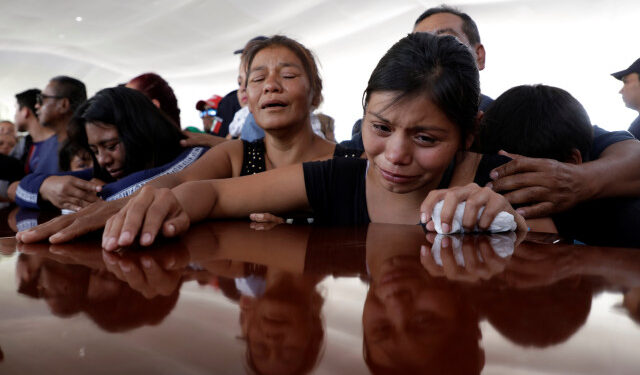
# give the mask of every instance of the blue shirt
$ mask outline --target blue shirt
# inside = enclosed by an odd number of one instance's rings
[[[132,173],[114,182],[104,185],[98,196],[104,200],[109,201],[129,196],[139,189],[148,182],[158,177],[166,174],[175,173],[187,167],[204,154],[208,148],[204,147],[194,147],[185,150],[172,161],[164,165],[157,167]],[[31,174],[22,179],[16,191],[16,203],[21,207],[35,209],[39,209],[42,202],[39,199],[39,190],[44,180],[52,175],[69,175],[86,180],[90,180],[93,176],[93,169],[86,169],[81,171],[56,173],[52,174],[38,173]]]
[[[264,138],[265,136],[264,130],[258,126],[255,120],[253,114],[249,113],[242,128],[240,138],[247,141],[252,142],[261,138]]]

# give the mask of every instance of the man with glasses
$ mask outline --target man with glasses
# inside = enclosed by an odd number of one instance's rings
[[[67,126],[77,108],[87,100],[85,84],[74,78],[66,76],[58,76],[51,79],[43,91],[36,95],[35,109],[39,121],[42,126],[53,131],[53,136],[41,142],[37,150],[38,154],[30,156],[30,165],[34,167],[28,171],[31,173],[37,173],[45,175],[51,175],[59,172],[58,152],[61,146],[67,138]],[[9,186],[8,193],[10,199],[15,200],[16,195],[27,201],[37,201],[38,197],[27,193],[28,190],[19,187],[19,180]]]

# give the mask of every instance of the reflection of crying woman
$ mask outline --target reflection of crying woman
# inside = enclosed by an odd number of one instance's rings
[[[302,374],[310,372],[315,366],[319,358],[324,337],[324,330],[321,315],[321,310],[324,300],[316,288],[319,278],[314,276],[300,275],[269,268],[264,275],[264,286],[256,287],[259,279],[253,278],[253,288],[240,287],[240,321],[242,329],[242,337],[247,343],[246,357],[248,366],[258,374]],[[240,286],[237,281],[235,286]]]

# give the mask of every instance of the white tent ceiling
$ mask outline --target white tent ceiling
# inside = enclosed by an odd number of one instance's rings
[[[415,0],[382,1],[378,0],[114,0],[107,1],[77,0],[51,1],[35,0],[0,0],[0,118],[11,118],[14,110],[14,94],[30,87],[43,87],[51,77],[61,74],[77,77],[86,83],[91,94],[102,88],[123,82],[143,72],[154,71],[166,78],[176,91],[183,114],[183,126],[199,123],[194,106],[195,101],[215,93],[222,95],[234,88],[238,58],[231,53],[253,36],[280,33],[296,38],[314,51],[319,59],[325,84],[323,111],[336,118],[338,138],[347,138],[352,122],[361,114],[361,95],[372,68],[387,48],[410,30],[415,19],[423,10],[440,3]],[[637,25],[640,18],[640,2],[633,0],[481,1],[449,1],[469,13],[478,23],[487,52],[487,67],[482,74],[483,91],[494,97],[515,84],[540,82],[565,87],[585,104],[594,121],[612,129],[625,128],[633,116],[633,112],[624,109],[617,94],[619,84],[607,74],[627,67],[639,55]]]

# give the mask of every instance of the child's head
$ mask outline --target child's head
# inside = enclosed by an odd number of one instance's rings
[[[93,167],[93,160],[90,152],[76,144],[71,142],[65,142],[65,143],[59,153],[59,166],[62,171],[78,171]]]
[[[484,115],[482,119],[477,140],[477,150],[483,153],[496,153],[501,150],[530,157],[555,159],[563,162],[578,161],[578,156],[583,161],[588,160],[593,136],[593,132],[590,120],[583,106],[567,92],[559,88],[542,85],[523,85],[509,89],[495,100]]]

